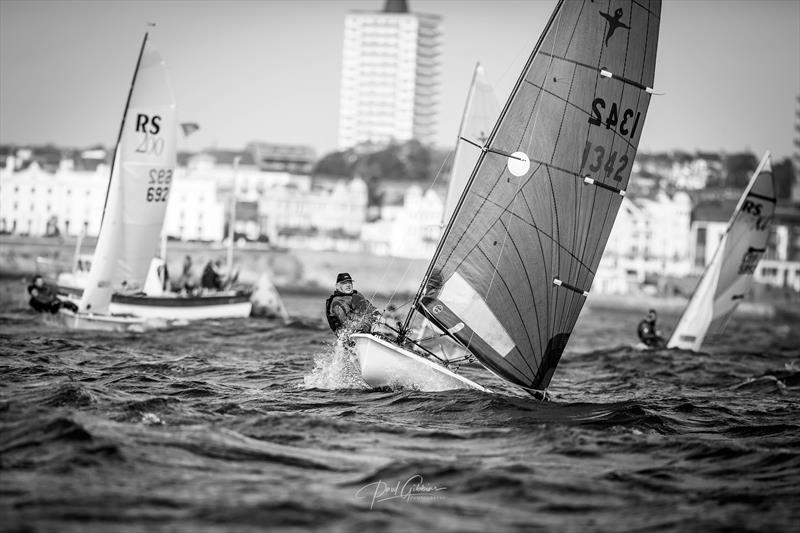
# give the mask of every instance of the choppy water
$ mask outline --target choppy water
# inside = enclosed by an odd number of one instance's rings
[[[288,310],[301,319],[288,326],[263,320],[209,322],[142,335],[114,335],[60,330],[47,326],[23,309],[6,308],[0,318],[0,522],[5,530],[40,531],[381,531],[485,531],[566,530],[630,531],[797,530],[800,513],[800,334],[797,324],[738,318],[729,329],[730,336],[701,355],[675,351],[643,353],[630,349],[638,314],[592,311],[585,313],[550,388],[554,400],[546,404],[512,394],[367,390],[349,370],[319,314],[317,299],[287,298]],[[474,367],[464,373],[503,392],[499,381]]]

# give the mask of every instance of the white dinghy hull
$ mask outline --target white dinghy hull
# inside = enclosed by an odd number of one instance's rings
[[[354,343],[362,377],[366,383],[372,387],[402,387],[434,392],[457,389],[473,389],[485,392],[492,392],[484,387],[412,352],[403,349],[373,335],[357,333],[349,337]]]
[[[72,329],[81,330],[117,332],[142,332],[147,330],[163,328],[167,326],[166,320],[156,321],[142,317],[111,315],[105,315],[86,313],[76,313],[62,308],[58,314],[45,317],[46,322],[52,321]]]
[[[168,320],[194,320],[236,318],[246,318],[251,315],[252,305],[248,295],[240,295],[232,293],[209,296],[183,297],[173,295],[155,296],[133,296],[113,295],[110,307],[111,312],[115,314],[128,314],[146,318],[158,318]]]

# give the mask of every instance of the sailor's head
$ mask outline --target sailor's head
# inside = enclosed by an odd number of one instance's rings
[[[647,320],[651,321],[655,321],[657,317],[657,314],[655,310],[654,309],[650,309],[647,314],[646,317]]]
[[[38,274],[33,277],[33,285],[37,287],[42,287],[44,283],[43,277]]]
[[[338,273],[336,281],[336,290],[343,293],[348,294],[352,293],[353,289],[353,281],[349,273]]]

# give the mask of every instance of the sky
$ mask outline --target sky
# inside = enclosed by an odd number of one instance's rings
[[[158,0],[0,0],[0,144],[52,143],[61,146],[84,147],[99,143],[109,146],[115,141],[139,47],[148,21],[157,23],[150,40],[167,62],[181,122],[197,122],[202,129],[179,142],[179,150],[197,151],[208,147],[242,149],[250,141],[309,144],[321,155],[336,149],[344,19],[349,10],[382,10],[384,0],[244,0],[238,1]],[[800,85],[800,0],[664,0],[654,90],[663,94],[652,98],[639,150],[770,151],[778,158],[791,156]],[[408,0],[411,11],[442,15],[439,122],[435,143],[442,147],[453,147],[474,65],[481,61],[500,101],[505,101],[557,1],[553,0]]]

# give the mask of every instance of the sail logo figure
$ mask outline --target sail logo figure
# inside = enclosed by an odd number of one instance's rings
[[[620,21],[623,15],[623,10],[619,8],[614,11],[614,17],[607,13],[599,12],[602,17],[606,19],[609,25],[606,35],[605,41],[605,45],[607,46],[610,38],[614,35],[615,31],[619,28],[629,29],[631,27]]]

